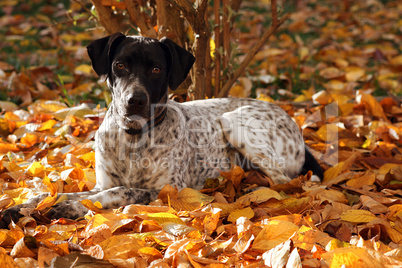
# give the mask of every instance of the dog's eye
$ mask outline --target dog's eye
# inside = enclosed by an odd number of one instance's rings
[[[157,74],[161,72],[161,68],[157,67],[153,67],[152,72],[153,74]]]
[[[118,62],[117,64],[116,62],[116,67],[119,69],[124,69],[125,68],[125,64],[120,62]]]

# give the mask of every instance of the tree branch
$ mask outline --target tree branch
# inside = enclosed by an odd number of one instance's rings
[[[124,2],[126,6],[126,10],[128,11],[130,18],[134,24],[138,26],[140,29],[142,35],[145,36],[153,38],[157,38],[157,34],[155,30],[147,24],[145,19],[142,19],[143,15],[138,4],[135,4],[134,1],[128,0],[124,0]]]
[[[279,27],[288,19],[289,15],[289,13],[280,19],[277,24],[272,24],[268,31],[264,33],[264,34],[261,38],[252,48],[247,54],[243,61],[241,63],[239,67],[230,79],[224,86],[221,90],[218,96],[218,97],[222,98],[227,96],[230,89],[236,80],[242,75],[246,68],[257,53],[260,49],[266,42],[272,34],[274,34]]]

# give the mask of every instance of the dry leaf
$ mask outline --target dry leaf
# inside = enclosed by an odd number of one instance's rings
[[[252,248],[255,250],[264,251],[269,250],[286,241],[293,236],[295,232],[299,229],[296,225],[290,222],[273,220],[268,222],[258,234],[253,243]]]

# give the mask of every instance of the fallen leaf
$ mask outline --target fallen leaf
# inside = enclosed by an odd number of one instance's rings
[[[341,218],[342,220],[354,223],[365,223],[370,222],[378,218],[375,215],[369,211],[365,210],[349,210],[343,213],[342,212]]]
[[[262,230],[258,234],[253,242],[252,249],[260,251],[264,251],[269,250],[286,241],[299,229],[296,225],[290,222],[273,220],[264,225]]]

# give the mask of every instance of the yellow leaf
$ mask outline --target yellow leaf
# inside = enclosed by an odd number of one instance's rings
[[[39,113],[49,113],[57,111],[62,109],[67,108],[67,105],[59,101],[41,100],[38,101],[33,104],[29,106],[30,110],[34,110]]]
[[[336,165],[330,168],[324,172],[324,176],[323,183],[329,184],[331,180],[335,179],[335,178],[343,172],[349,169],[353,164],[356,159],[359,155],[359,153],[355,152],[357,153],[352,154],[348,159],[342,162],[337,163]]]
[[[357,66],[350,66],[345,68],[346,73],[345,77],[347,81],[351,82],[355,82],[357,81],[365,75],[365,69],[362,68]]]
[[[389,238],[395,243],[398,244],[402,243],[402,234],[393,228],[388,225],[384,225],[388,234]]]
[[[319,128],[319,129],[316,133],[316,134],[321,140],[325,142],[329,142],[333,141],[338,140],[339,132],[339,131],[343,130],[340,128],[335,124],[326,124]]]
[[[377,260],[368,253],[366,249],[362,248],[338,248],[320,255],[324,262],[325,261],[330,264],[330,268],[341,267],[356,267],[361,268],[365,267],[370,268],[377,268],[384,267],[384,264]]]
[[[298,226],[290,222],[273,220],[268,222],[268,224],[264,225],[262,230],[258,234],[253,243],[252,249],[262,251],[266,251],[273,248],[281,243],[286,241],[299,229]]]
[[[162,223],[163,230],[168,233],[175,236],[181,236],[197,230],[197,229],[194,228],[186,225],[184,224],[180,224],[172,222],[165,222],[167,223]]]
[[[213,203],[211,204],[213,208],[217,208],[221,209],[221,213],[220,211],[221,216],[226,216],[230,214],[233,211],[241,207],[241,204],[231,203],[232,204],[218,203]]]
[[[261,94],[256,98],[259,100],[270,102],[273,102],[271,103],[275,102],[272,98],[267,95],[263,94]]]
[[[272,199],[269,201],[263,204],[262,205],[267,213],[279,214],[282,213],[299,213],[303,211],[309,206],[311,202],[311,197],[309,196],[305,196],[307,197],[299,198],[288,198],[280,200]]]
[[[27,174],[33,177],[41,177],[43,176],[45,171],[45,167],[39,162],[34,162],[28,167],[27,172]]]
[[[402,55],[399,55],[395,57],[391,59],[390,60],[390,64],[396,67],[402,66]]]
[[[180,191],[176,199],[171,199],[171,204],[175,209],[180,210],[187,210],[191,211],[197,208],[202,204],[206,204],[212,202],[214,199],[214,197],[203,194],[197,190],[189,188],[184,188],[184,189]]]
[[[245,217],[249,219],[253,218],[254,216],[254,211],[249,207],[247,207],[243,209],[236,210],[230,213],[230,214],[228,217],[228,221],[235,223],[237,219],[241,217]]]
[[[374,214],[369,211],[363,210],[349,210],[345,212],[340,216],[342,220],[354,223],[367,223],[372,221],[373,220],[377,219],[377,218]]]
[[[215,49],[216,45],[215,47],[215,42],[213,38],[210,38],[210,56],[213,61],[214,61],[215,57],[215,51],[216,53]]]
[[[348,61],[342,58],[336,58],[333,60],[336,66],[340,68],[345,68],[349,65]]]
[[[329,235],[323,232],[303,225],[298,231],[296,236],[292,239],[294,242],[295,247],[305,249],[303,250],[311,251],[317,244],[320,245],[327,245],[333,238],[329,236]]]
[[[134,219],[127,216],[128,215],[122,214],[103,213],[101,214],[97,214],[92,217],[89,221],[86,227],[85,231],[88,232],[93,228],[94,228],[103,224],[104,224],[108,225],[111,231],[114,232],[119,228],[125,225],[134,221]]]
[[[104,252],[104,260],[120,258],[123,259],[127,259],[132,257],[138,254],[138,250],[145,246],[145,242],[139,239],[126,235],[116,235],[107,239],[99,244],[102,248]],[[99,215],[101,214],[96,214]]]
[[[211,196],[210,196],[203,194],[200,192],[191,188],[184,188],[184,189],[180,191],[177,198],[189,203],[197,202],[200,203],[209,203],[213,201],[215,199]]]
[[[245,195],[241,196],[236,202],[236,203],[244,205],[249,205],[251,202],[260,203],[264,202],[272,198],[279,200],[283,199],[279,193],[275,191],[268,188],[262,188]]]
[[[44,199],[36,206],[35,210],[39,211],[42,210],[43,210],[52,206],[55,204],[57,197],[57,195],[52,195],[54,196],[48,196]]]
[[[28,200],[28,198],[32,196],[32,190],[27,188],[19,188],[15,189],[9,190],[4,190],[4,194],[6,194],[14,200],[16,206],[17,205],[22,204]]]
[[[302,48],[301,46],[299,50],[298,54],[299,52],[299,57],[301,61],[305,60],[310,54],[309,49],[307,46],[302,46]]]
[[[171,222],[175,223],[184,224],[184,222],[177,216],[170,213],[165,213],[161,212],[163,213],[152,213],[147,215],[150,220],[154,220],[155,221],[159,224],[165,223],[167,222]]]
[[[345,73],[341,70],[335,67],[327,67],[329,68],[322,69],[319,73],[320,76],[326,79],[332,79],[342,77],[344,74]]]
[[[59,189],[58,188],[59,184],[57,182],[55,183],[51,181],[49,177],[45,175],[44,179],[41,181],[48,187],[50,194],[51,195],[55,195],[58,191]]]
[[[57,121],[52,119],[50,120],[45,121],[47,122],[42,123],[39,129],[37,130],[39,131],[43,131],[47,130],[52,129],[52,128],[57,122]]]
[[[101,213],[102,211],[102,207],[101,203],[97,201],[94,203],[90,200],[88,199],[84,199],[86,200],[80,200],[81,205],[82,204],[88,209],[97,213]]]
[[[86,64],[82,64],[78,66],[77,66],[74,71],[74,73],[79,74],[77,75],[84,74],[91,74],[92,68],[90,65]]]
[[[379,169],[377,173],[377,179],[381,181],[384,181],[386,175],[392,171],[394,169],[398,169],[402,167],[402,165],[399,164],[387,163],[383,165],[379,168]]]
[[[330,92],[337,93],[337,92],[341,93],[345,88],[345,83],[341,82],[343,81],[335,80],[330,80],[329,82],[324,85],[326,89]]]
[[[343,241],[341,241],[337,239],[332,239],[326,246],[325,250],[330,251],[339,248],[348,248],[352,246],[348,243]]]
[[[389,213],[387,217],[392,221],[397,221],[398,219],[401,220],[402,218],[402,206],[401,204],[397,204],[389,207]]]
[[[375,181],[376,174],[372,171],[369,171],[362,176],[355,178],[352,179],[346,182],[346,185],[350,187],[357,188],[357,189],[361,188],[365,185],[373,185]]]

